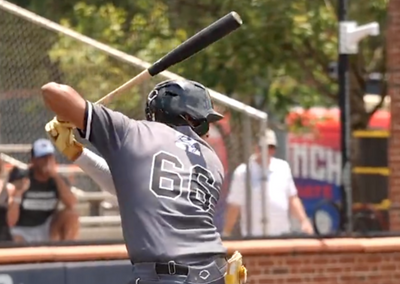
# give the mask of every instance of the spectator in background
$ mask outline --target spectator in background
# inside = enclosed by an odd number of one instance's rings
[[[5,165],[3,160],[1,158],[0,161],[0,183],[2,180],[3,182],[6,175],[5,166]]]
[[[10,191],[13,190],[13,185],[7,182],[7,174],[5,168],[4,162],[0,159],[0,241],[12,241],[12,239],[7,221],[7,210],[8,196]]]
[[[21,169],[17,167],[13,167],[9,174],[8,179],[8,185],[9,185],[7,193],[8,193],[7,198],[8,205],[7,212],[6,216],[7,224],[12,226],[15,222],[15,217],[18,217],[14,212],[19,211],[20,202],[19,204],[18,199],[20,201],[23,194],[28,190],[30,186],[29,171],[27,170]]]
[[[251,233],[247,232],[246,203],[246,178],[247,164],[242,164],[237,167],[233,175],[229,194],[227,200],[228,204],[226,214],[223,235],[229,236],[240,214],[241,216],[241,232],[243,237],[247,236],[258,237],[264,236],[262,218],[263,219],[261,198],[262,182],[261,169],[261,146],[264,142],[268,148],[268,166],[266,204],[266,215],[268,220],[267,229],[267,236],[277,236],[291,233],[291,227],[290,214],[300,221],[302,233],[313,234],[313,228],[306,214],[301,201],[297,194],[297,190],[294,183],[289,164],[285,161],[274,157],[277,145],[277,141],[275,133],[271,130],[267,130],[265,134],[259,141],[254,154],[250,157],[249,165],[250,169],[252,198],[251,203],[252,229]]]
[[[46,139],[39,139],[33,143],[31,153],[31,165],[27,174],[30,184],[28,188],[22,187],[20,190],[16,189],[10,196],[9,206],[7,215],[9,224],[14,241],[21,242],[49,241],[50,240],[71,240],[76,239],[79,228],[79,222],[78,215],[74,209],[76,203],[76,199],[67,180],[58,174],[57,167],[54,154],[55,150],[51,142]],[[65,208],[59,211],[58,210],[59,201],[63,204]]]

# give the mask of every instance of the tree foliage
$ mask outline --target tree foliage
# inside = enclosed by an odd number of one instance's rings
[[[282,119],[290,107],[297,105],[308,107],[316,105],[335,105],[337,101],[337,81],[329,76],[328,65],[337,60],[337,2],[332,0],[299,1],[261,0],[242,1],[220,0],[187,1],[181,0],[140,0],[136,1],[118,0],[62,1],[46,0],[15,0],[15,2],[109,45],[148,61],[154,61],[184,40],[228,12],[234,10],[242,16],[244,24],[241,29],[192,58],[172,68],[172,70],[187,78],[197,80],[228,95],[271,113]],[[363,102],[368,76],[371,72],[385,73],[385,55],[384,36],[387,0],[370,0],[361,4],[357,1],[350,1],[349,17],[360,24],[378,20],[381,27],[381,35],[363,40],[358,54],[351,57],[351,92],[353,128],[365,128],[372,113],[381,105],[370,111],[366,110]],[[50,50],[50,58],[58,62],[64,75],[80,79],[70,79],[79,87],[96,97],[114,88],[132,75],[132,68],[63,37]],[[385,85],[382,81],[382,102],[386,92]],[[122,104],[132,106],[133,102],[128,100]]]

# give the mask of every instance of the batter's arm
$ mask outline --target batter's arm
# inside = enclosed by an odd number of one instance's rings
[[[42,92],[42,95],[45,105],[51,109],[55,113],[59,120],[66,121],[70,122],[80,129],[84,129],[85,123],[86,102],[80,94],[75,90],[69,86],[52,82],[46,84],[41,88]]]
[[[78,128],[81,137],[91,142],[105,159],[107,162],[115,156],[114,154],[120,149],[128,132],[132,130],[130,119],[121,113],[109,109],[101,105],[95,104],[84,100],[77,91],[68,86],[55,83],[48,83],[42,87],[42,94],[45,104],[57,115],[58,119],[70,122]]]
[[[91,151],[85,148],[82,153],[73,163],[78,166],[91,178],[99,185],[101,189],[110,193],[114,195],[116,193],[110,170],[105,160]]]

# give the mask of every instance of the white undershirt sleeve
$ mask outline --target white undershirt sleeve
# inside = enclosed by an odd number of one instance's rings
[[[115,195],[116,193],[115,187],[112,178],[111,173],[106,161],[101,157],[89,150],[85,148],[79,158],[75,160],[74,164],[78,166],[95,182],[99,185],[101,189]]]

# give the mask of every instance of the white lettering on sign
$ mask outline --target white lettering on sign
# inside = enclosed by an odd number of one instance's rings
[[[309,147],[310,156],[309,160],[310,170],[310,177],[311,177],[316,180],[324,180],[325,172],[325,167],[321,167],[321,161],[323,160],[324,150],[322,147],[318,146],[312,146],[314,147]]]
[[[307,155],[307,147],[306,145],[298,144],[291,144],[289,147],[289,157],[291,157],[291,159],[290,163],[292,166],[293,176],[296,177],[309,176],[309,167]]]
[[[13,284],[13,280],[10,275],[6,274],[0,274],[0,284]]]
[[[324,146],[316,145],[310,145],[291,142],[289,148],[290,165],[292,165],[293,177],[298,178],[311,179],[321,181],[325,181],[332,184],[340,185],[341,179],[341,157],[340,152]]]

